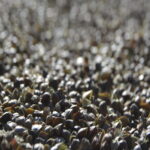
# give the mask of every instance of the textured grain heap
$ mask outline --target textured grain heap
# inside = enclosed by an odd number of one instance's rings
[[[150,7],[150,0],[61,0],[1,0],[0,3],[0,149],[3,150],[103,150],[147,150],[150,146]]]

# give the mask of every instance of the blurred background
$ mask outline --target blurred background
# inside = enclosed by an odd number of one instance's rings
[[[134,45],[134,40],[142,38],[146,41],[146,45],[149,46],[150,32],[150,0],[41,0],[29,0],[31,1],[23,0],[1,0],[0,3],[0,59],[6,66],[6,70],[10,70],[14,67],[11,67],[12,64],[27,65],[31,63],[35,66],[35,62],[40,59],[42,60],[39,64],[43,62],[50,64],[49,58],[52,56],[63,57],[72,57],[73,59],[77,56],[89,52],[92,58],[92,54],[99,53],[103,56],[112,57],[113,55],[113,51],[117,51],[117,55],[121,55],[121,48],[128,46],[128,43]],[[133,51],[136,53],[140,51],[139,49]],[[19,67],[13,70],[15,72]],[[19,70],[23,70],[21,66]],[[141,51],[144,49],[140,47]],[[150,51],[148,49],[144,51]],[[32,58],[31,60],[27,58]]]

